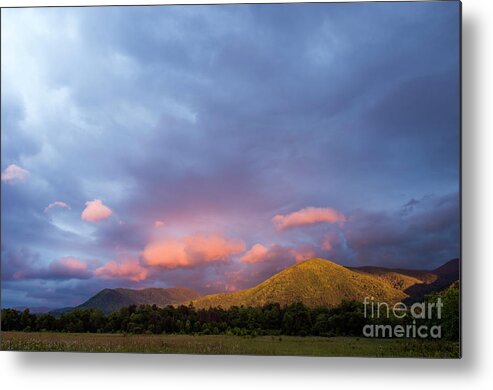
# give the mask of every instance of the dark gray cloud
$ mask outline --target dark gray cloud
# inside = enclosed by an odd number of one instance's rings
[[[347,250],[353,253],[358,265],[383,265],[391,267],[405,267],[423,269],[431,269],[458,255],[459,251],[459,195],[455,193],[439,197],[433,196],[427,196],[417,201],[413,198],[403,206],[401,210],[391,210],[376,212],[358,211],[351,215],[347,224],[344,228],[344,237]],[[408,208],[411,203],[413,208]]]

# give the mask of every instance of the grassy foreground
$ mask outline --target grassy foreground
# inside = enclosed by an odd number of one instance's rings
[[[214,336],[171,335],[139,335],[30,332],[1,332],[1,350],[34,351],[106,352],[167,353],[200,354],[272,355],[315,356],[351,356],[374,357],[412,357],[459,358],[459,343],[446,341],[424,340],[371,339],[351,337],[336,337],[332,338],[287,336],[277,337],[272,336],[248,337],[218,335]]]

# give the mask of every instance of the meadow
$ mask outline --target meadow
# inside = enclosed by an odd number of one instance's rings
[[[370,339],[355,337],[328,337],[264,336],[253,337],[248,336],[206,335],[197,336],[191,335],[152,335],[118,334],[63,333],[49,332],[1,332],[1,349],[15,351],[55,351],[78,352],[122,352],[145,353],[208,354],[315,356],[408,357],[451,358],[460,358],[459,343],[451,341],[388,339]]]

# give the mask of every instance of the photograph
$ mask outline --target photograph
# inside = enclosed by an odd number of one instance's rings
[[[363,2],[2,7],[1,13],[1,351],[222,355],[399,358],[458,359],[462,357],[462,169],[462,4],[457,1]]]

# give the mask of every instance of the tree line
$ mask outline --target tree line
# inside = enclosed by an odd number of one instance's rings
[[[309,308],[300,302],[283,307],[278,304],[269,304],[262,307],[243,307],[197,309],[192,306],[169,306],[160,308],[155,305],[131,305],[105,316],[100,309],[77,309],[64,313],[60,317],[49,314],[31,314],[28,309],[21,312],[11,309],[3,309],[1,315],[2,331],[45,331],[102,333],[195,334],[201,335],[216,334],[249,335],[319,335],[323,336],[342,335],[353,335],[361,333],[361,328],[364,324],[360,304],[353,302],[345,302],[336,308]]]
[[[345,301],[333,308],[326,307],[310,308],[299,302],[282,307],[278,304],[269,304],[262,307],[242,307],[198,309],[192,306],[169,306],[160,308],[154,305],[129,306],[107,315],[98,309],[76,309],[57,316],[49,314],[31,314],[28,309],[21,312],[11,309],[1,309],[1,326],[3,331],[31,331],[108,333],[157,334],[194,334],[198,335],[221,334],[245,336],[272,335],[321,336],[361,336],[363,327],[370,323],[384,323],[395,324],[407,321],[399,318],[365,318],[363,304],[355,301]],[[440,293],[445,302],[444,315],[441,321],[445,325],[444,338],[455,340],[459,338],[459,295],[457,286]],[[436,299],[436,293],[429,298]]]

